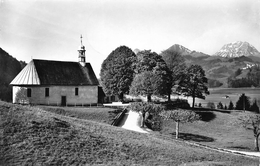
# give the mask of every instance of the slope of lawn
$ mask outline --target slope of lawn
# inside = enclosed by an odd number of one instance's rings
[[[58,114],[68,116],[77,118],[82,119],[95,121],[103,123],[111,124],[114,120],[118,113],[119,113],[123,110],[121,108],[115,109],[116,108],[97,107],[64,107],[46,106],[36,106],[46,111],[52,112]]]
[[[181,142],[171,141],[157,138],[152,134],[146,134],[138,133],[111,126],[107,124],[61,115],[48,112],[36,107],[29,107],[14,105],[8,103],[0,102],[0,165],[91,165],[95,164],[112,165],[178,165],[246,165],[258,165],[258,159],[249,158],[230,154],[222,153],[191,146]]]
[[[254,151],[254,138],[252,130],[247,130],[241,126],[238,122],[238,117],[244,114],[243,112],[234,111],[229,113],[224,113],[213,111],[202,111],[197,113],[201,115],[202,118],[203,119],[197,122],[191,123],[180,124],[180,138],[188,141],[192,141],[211,146],[238,150],[249,151]],[[163,126],[161,133],[175,138],[175,122],[171,121],[164,121]]]

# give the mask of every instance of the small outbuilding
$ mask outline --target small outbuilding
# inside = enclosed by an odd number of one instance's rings
[[[103,103],[104,93],[92,68],[90,63],[85,63],[85,48],[82,44],[82,39],[81,41],[81,45],[78,51],[79,55],[78,57],[79,61],[75,62],[55,61],[34,59],[29,62],[24,68],[13,80],[10,84],[12,85],[13,89],[13,103],[35,104],[52,105],[59,105],[63,106],[72,105],[81,105],[79,106]]]

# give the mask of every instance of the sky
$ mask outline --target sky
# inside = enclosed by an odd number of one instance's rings
[[[86,48],[86,61],[90,62],[98,78],[99,76],[101,65],[105,58],[114,50],[118,47],[124,45],[132,49],[151,49],[159,54],[164,50],[175,44],[179,44],[191,50],[199,51],[207,54],[212,55],[218,51],[225,44],[237,41],[247,41],[260,51],[260,0],[0,0],[0,47],[17,59],[28,62],[32,59],[40,59],[64,61],[78,61],[78,49],[80,45],[80,35],[83,35],[83,44]]]

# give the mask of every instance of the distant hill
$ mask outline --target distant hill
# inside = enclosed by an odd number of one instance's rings
[[[217,52],[214,55],[218,56],[231,58],[235,57],[246,56],[246,57],[251,56],[255,56],[260,57],[260,52],[253,46],[247,42],[237,41],[232,43],[226,44]]]
[[[22,69],[26,64],[25,62],[19,61],[10,55],[4,50],[1,47],[0,50],[0,100],[9,101],[13,100],[12,99],[12,91],[11,86],[9,86],[10,83],[13,79]]]
[[[260,65],[260,57],[254,55],[257,55],[257,51],[256,48],[254,52],[254,47],[249,44],[245,42],[241,43],[237,43],[236,46],[239,48],[235,49],[235,43],[232,48],[236,50],[240,50],[240,54],[235,56],[235,54],[227,54],[230,56],[224,56],[224,54],[225,50],[220,51],[218,51],[223,53],[221,57],[220,54],[214,54],[220,56],[212,56],[205,54],[201,52],[194,51],[190,51],[188,48],[176,44],[167,49],[174,51],[180,52],[183,56],[187,65],[196,64],[202,66],[206,73],[206,75],[209,80],[209,86],[212,87],[217,87],[221,86],[223,87],[227,87],[227,81],[228,77],[232,76],[239,68],[242,69],[246,70],[253,66]],[[240,76],[242,77],[247,75],[245,74],[244,74]],[[229,49],[228,45],[224,47]],[[242,51],[242,48],[246,50]],[[243,73],[247,73],[245,70]]]

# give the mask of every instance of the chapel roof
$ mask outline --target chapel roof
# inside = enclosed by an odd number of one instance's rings
[[[54,61],[46,60],[33,59],[30,63],[29,62],[25,68],[16,76],[10,84],[13,85],[99,85],[98,81],[92,68],[90,63],[86,63],[84,67],[82,66],[77,62]]]

